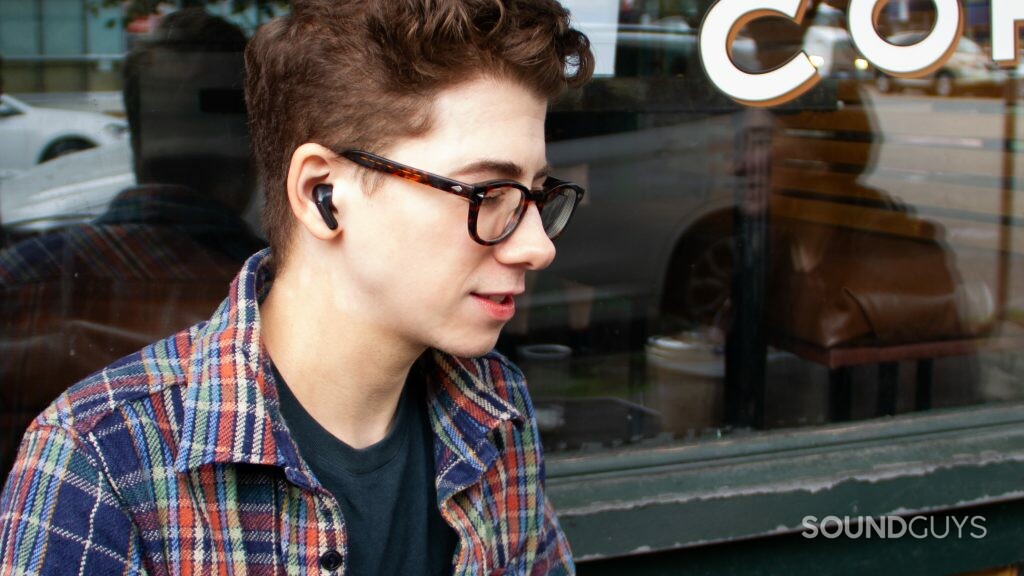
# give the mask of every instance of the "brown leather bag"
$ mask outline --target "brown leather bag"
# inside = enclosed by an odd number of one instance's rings
[[[929,238],[898,236],[861,229],[792,220],[781,220],[774,223],[773,267],[769,280],[769,325],[787,336],[826,348],[858,344],[889,345],[974,336],[988,328],[984,318],[970,317],[970,311],[979,307],[969,305],[965,289],[959,279],[952,256],[938,239],[938,230]]]

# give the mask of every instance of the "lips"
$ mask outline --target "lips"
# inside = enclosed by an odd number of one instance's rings
[[[524,293],[524,289],[513,289],[511,290],[496,292],[474,292],[473,295],[493,300],[497,302],[503,301],[507,298],[513,298]]]
[[[488,299],[496,303],[504,303],[513,298],[511,294],[485,295],[481,295],[477,294],[477,295]]]
[[[497,293],[473,293],[472,296],[481,306],[484,312],[492,318],[499,321],[506,321],[512,318],[515,312],[515,305],[514,296],[523,292],[516,290],[515,292]]]

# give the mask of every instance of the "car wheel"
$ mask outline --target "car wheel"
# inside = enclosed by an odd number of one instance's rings
[[[736,258],[730,213],[723,216],[714,216],[691,229],[679,243],[667,270],[662,297],[662,312],[701,325],[713,325],[728,304],[732,286],[732,274]]]
[[[889,93],[893,91],[893,85],[892,81],[890,77],[884,74],[878,74],[875,79],[875,85],[879,92],[884,93]]]
[[[720,312],[726,306],[730,295],[735,258],[735,240],[732,236],[719,239],[706,248],[693,264],[690,278],[685,290],[684,297],[691,317],[707,324],[714,323]]]
[[[935,79],[933,90],[936,95],[943,97],[948,97],[954,94],[955,88],[955,81],[952,75],[947,72],[940,72]]]
[[[67,154],[95,147],[95,144],[87,140],[80,138],[65,138],[51,143],[45,150],[41,156],[39,162],[42,163]]]

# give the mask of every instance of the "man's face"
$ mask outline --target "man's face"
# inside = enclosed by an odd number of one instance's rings
[[[478,356],[490,351],[509,316],[510,308],[493,304],[479,295],[520,294],[524,289],[526,271],[543,269],[551,263],[556,250],[544,232],[537,208],[531,204],[517,230],[501,244],[484,247],[471,238],[467,227],[468,199],[393,176],[385,176],[381,188],[370,195],[356,194],[345,204],[339,266],[351,293],[337,292],[338,305],[350,314],[357,314],[367,337],[379,338],[382,345],[403,345],[411,348],[434,347],[458,356]],[[482,78],[441,92],[433,103],[432,129],[426,136],[402,140],[380,154],[393,161],[469,183],[509,177],[529,187],[539,187],[545,176],[546,161],[544,135],[545,102],[514,82]]]

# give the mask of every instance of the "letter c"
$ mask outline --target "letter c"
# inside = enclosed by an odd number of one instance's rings
[[[880,37],[875,27],[875,22],[880,11],[885,7],[887,0],[850,0],[848,15],[850,34],[855,45],[862,55],[880,69],[892,75],[902,77],[917,77],[929,74],[940,68],[952,54],[962,33],[963,21],[960,3],[956,0],[934,0],[937,14],[934,26],[929,34],[918,43],[908,46],[895,46]]]
[[[752,74],[739,69],[730,58],[730,48],[735,35],[748,22],[767,15],[780,14],[799,23],[805,10],[805,0],[719,0],[708,11],[701,26],[699,43],[701,61],[710,81],[724,93],[740,103],[751,106],[765,107],[793,99],[814,86],[820,78],[816,69],[805,52],[801,51],[784,65],[770,72]]]

